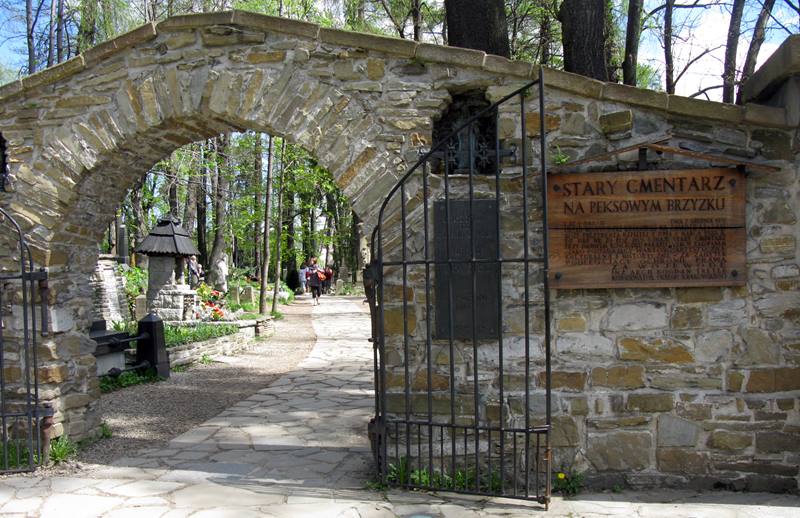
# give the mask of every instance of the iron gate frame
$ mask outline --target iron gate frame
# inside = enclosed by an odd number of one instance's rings
[[[42,419],[52,416],[52,409],[39,407],[39,382],[38,377],[37,334],[47,336],[47,325],[46,300],[48,295],[47,272],[44,268],[35,269],[32,254],[19,225],[7,211],[0,207],[0,224],[12,226],[11,237],[18,245],[18,272],[9,274],[0,273],[0,427],[0,449],[0,474],[30,472],[48,460],[43,457],[43,448]],[[21,392],[12,395],[7,385],[6,374],[6,351],[5,322],[3,311],[5,284],[18,281],[22,300],[22,339],[18,346]],[[41,331],[37,330],[36,305],[37,286],[41,302]],[[24,427],[23,438],[12,437],[20,431],[14,426],[20,421]],[[15,405],[22,407],[20,411],[8,410]],[[14,458],[10,458],[10,449],[15,450]],[[11,297],[17,291],[15,286],[12,290]]]
[[[375,415],[370,428],[373,451],[381,482],[410,489],[439,490],[472,494],[534,500],[548,508],[551,494],[552,458],[551,433],[552,418],[551,397],[551,323],[548,248],[546,136],[544,70],[540,66],[538,78],[475,114],[428,150],[396,183],[383,202],[371,238],[372,261],[365,269],[365,281],[372,317],[375,381]],[[450,228],[450,200],[447,144],[462,132],[469,131],[477,120],[488,115],[499,121],[499,106],[515,98],[519,99],[522,174],[523,234],[523,259],[504,259],[499,242],[501,234],[500,200],[501,150],[499,134],[494,137],[494,174],[497,211],[496,229],[498,242],[496,263],[501,273],[498,285],[499,344],[500,366],[499,382],[500,404],[499,426],[480,426],[477,351],[475,330],[476,294],[476,268],[473,205],[473,194],[475,146],[470,138],[469,155],[469,183],[471,259],[455,261],[449,256]],[[468,263],[472,274],[473,350],[475,361],[472,369],[475,403],[475,421],[473,425],[456,425],[453,418],[449,424],[433,423],[431,373],[431,266],[444,263],[451,269],[447,280],[449,300],[449,369],[453,374],[453,291],[452,266],[454,262]],[[524,264],[525,348],[525,425],[523,429],[507,427],[503,418],[504,389],[503,385],[502,264],[511,262]],[[408,360],[408,301],[406,295],[408,265],[425,266],[425,296],[427,372],[427,421],[411,420]],[[389,420],[386,403],[385,296],[383,278],[386,267],[402,267],[403,326],[405,419]],[[543,292],[546,408],[545,425],[531,426],[530,398],[531,394],[531,330],[530,265],[541,264]],[[526,96],[538,85],[541,201],[542,205],[542,257],[529,257],[528,191],[530,170],[527,154]],[[442,444],[442,474],[444,470],[444,428],[450,428],[452,454],[449,460],[456,471],[456,427],[464,430],[465,458],[467,454],[467,430],[474,431],[477,476],[474,491],[466,486],[460,488],[451,481],[447,487],[434,483],[433,444],[433,427],[439,427]],[[428,483],[413,483],[409,479],[394,483],[389,479],[388,436],[393,421],[396,434],[401,423],[406,429],[406,451],[410,454],[411,428],[417,427],[417,439],[421,441],[421,427],[427,427],[428,451]],[[428,176],[433,174],[427,164],[438,155],[444,155],[445,236],[448,256],[446,261],[431,259],[429,241],[429,195]],[[422,167],[424,235],[424,261],[409,261],[407,256],[405,184]],[[383,239],[384,215],[389,202],[400,192],[401,261],[384,260]],[[489,449],[489,490],[481,490],[480,471],[480,433],[487,432],[490,447],[493,431],[500,434],[500,491],[494,491],[491,466],[492,456]],[[503,445],[507,432],[513,434],[514,486],[511,493],[506,492],[503,467],[505,456]],[[518,432],[525,436],[524,457],[525,461],[524,490],[518,492],[516,470]],[[532,434],[536,436],[535,491],[530,491],[530,459]],[[454,416],[454,384],[450,378],[450,416]],[[539,481],[540,459],[544,464],[544,481]],[[540,448],[544,437],[544,455]],[[395,458],[399,446],[395,441]],[[418,441],[417,452],[421,455]]]

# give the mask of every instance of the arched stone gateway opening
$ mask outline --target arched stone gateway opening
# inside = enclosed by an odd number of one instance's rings
[[[0,205],[14,215],[30,242],[36,264],[50,270],[49,336],[39,338],[40,399],[54,403],[58,430],[78,439],[93,432],[98,424],[94,345],[86,334],[91,316],[90,276],[97,258],[96,245],[128,188],[154,163],[182,145],[225,132],[250,129],[278,135],[309,150],[331,172],[368,230],[374,227],[379,206],[400,177],[432,141],[433,125],[456,96],[479,90],[492,103],[534,79],[533,66],[475,52],[320,28],[316,25],[235,11],[178,17],[145,26],[87,51],[84,55],[0,89],[0,133],[7,144],[11,189],[0,195]],[[797,84],[784,71],[798,71],[796,53],[788,53],[789,65],[755,77],[749,97],[762,103],[736,107],[604,83],[547,70],[546,128],[550,133],[550,162],[588,158],[629,146],[632,152],[597,158],[588,170],[636,169],[638,144],[656,141],[690,153],[649,156],[663,170],[709,167],[708,154],[769,164],[775,171],[755,170],[747,180],[747,284],[740,287],[560,290],[554,298],[552,404],[557,467],[590,468],[600,483],[722,485],[755,489],[796,490],[800,376],[798,349],[797,230],[798,157],[797,110],[784,104]],[[521,111],[518,104],[498,113],[497,138],[527,150],[535,163],[539,108],[533,103]],[[414,325],[407,324],[401,308],[408,294],[403,285],[387,292],[393,305],[393,334],[402,336],[404,325],[421,335],[425,298],[410,296]],[[529,214],[532,248],[541,244],[541,215],[534,205]],[[484,401],[474,414],[483,417],[512,407],[512,401]],[[521,192],[514,179],[524,169],[518,162],[509,168],[509,188]],[[532,378],[539,395],[543,384],[539,364],[533,364]],[[443,375],[434,380],[448,390],[456,379]],[[408,374],[397,374],[395,389],[407,383]],[[528,406],[542,405],[535,391]],[[388,358],[397,373],[401,358]],[[526,134],[520,121],[530,118]],[[797,37],[786,48],[798,49]],[[527,169],[535,179],[537,166]]]
[[[97,258],[97,244],[125,194],[144,171],[182,145],[230,131],[257,130],[280,136],[307,149],[331,172],[363,221],[368,221],[419,145],[429,142],[432,121],[449,102],[449,89],[524,81],[532,68],[476,52],[324,29],[312,24],[237,11],[176,17],[157,24],[149,24],[92,49],[74,59],[2,88],[2,136],[7,140],[13,193],[4,194],[2,202],[22,224],[37,263],[50,271],[50,324],[53,335],[40,341],[41,400],[56,400],[56,425],[77,439],[98,426],[94,402],[98,394],[92,354],[94,346],[86,334],[91,316],[89,278]],[[499,72],[514,70],[520,75],[507,78]]]

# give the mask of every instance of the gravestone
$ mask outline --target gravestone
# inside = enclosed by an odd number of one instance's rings
[[[452,338],[457,339],[481,339],[497,337],[499,330],[498,292],[500,284],[500,265],[498,261],[497,204],[496,200],[475,200],[471,202],[467,200],[436,201],[434,207],[436,324],[435,329],[437,339],[447,339],[450,335],[452,317]],[[472,263],[473,251],[475,259],[479,261],[496,260],[492,262]],[[453,303],[451,312],[450,302],[451,298]],[[473,294],[473,283],[476,289]]]
[[[241,303],[254,304],[257,300],[254,288],[251,286],[247,286],[243,288],[241,296]]]

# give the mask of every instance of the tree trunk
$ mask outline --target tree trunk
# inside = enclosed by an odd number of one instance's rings
[[[58,4],[58,12],[57,16],[58,20],[57,25],[56,43],[57,47],[57,61],[60,63],[64,61],[64,28],[65,24],[64,15],[64,6],[65,0],[57,0]]]
[[[641,31],[641,19],[643,7],[643,0],[629,0],[628,18],[627,22],[626,35],[625,52],[622,66],[623,72],[623,83],[627,85],[636,86],[637,76],[638,53]]]
[[[171,159],[167,161],[168,189],[168,201],[170,214],[177,218],[179,214],[178,209],[178,189],[177,172]]]
[[[262,174],[263,164],[262,155],[263,149],[260,132],[255,132],[254,155],[253,190],[253,213],[256,218],[253,225],[253,264],[256,276],[258,274],[261,262],[260,259],[261,254],[260,245],[260,241],[262,233],[261,222],[257,216],[262,202],[261,196],[262,186]]]
[[[35,24],[34,20],[32,0],[26,0],[26,37],[28,60],[28,74],[32,74],[36,72],[36,58],[35,49],[34,32]]]
[[[182,221],[183,226],[187,231],[191,233],[195,225],[197,212],[198,196],[198,180],[191,173],[188,177],[186,192],[186,198],[183,212]]]
[[[259,302],[259,312],[266,315],[267,309],[267,287],[270,253],[270,214],[272,175],[274,144],[273,137],[269,136],[267,164],[267,176],[265,186],[264,215],[263,246],[263,256],[261,266],[260,291]]]
[[[214,160],[215,176],[215,184],[213,196],[214,204],[214,235],[212,248],[209,260],[208,277],[209,282],[217,289],[221,291],[227,291],[227,270],[221,266],[221,262],[226,262],[225,253],[226,244],[225,239],[225,233],[227,224],[226,205],[225,201],[229,183],[227,176],[227,167],[223,167],[221,163],[223,159],[219,154],[227,152],[228,137],[223,135],[215,139],[215,155]]]
[[[445,0],[445,6],[448,31],[448,45],[456,47],[470,48],[505,57],[510,57],[510,48],[504,2],[503,0]]]
[[[754,29],[753,36],[750,43],[742,71],[737,95],[736,104],[743,104],[742,93],[742,89],[745,83],[754,73],[760,49],[765,39],[765,28],[776,0],[764,0],[763,4]]]
[[[607,0],[564,0],[559,11],[559,19],[562,25],[562,40],[564,52],[564,70],[604,81],[608,81],[607,40]]]
[[[422,31],[422,17],[421,4],[420,0],[412,0],[411,13],[412,22],[413,26],[413,39],[418,42],[421,41]]]
[[[130,201],[134,227],[134,248],[144,240],[148,233],[146,213],[143,203],[143,184],[146,178],[143,178],[138,184],[131,189],[130,194]],[[135,254],[135,264],[141,268],[146,267],[147,260],[145,255],[140,254]]]
[[[666,92],[669,94],[675,94],[674,71],[674,63],[672,51],[672,41],[673,37],[672,32],[674,0],[666,0],[664,19],[664,40],[665,66]]]
[[[207,222],[208,177],[210,173],[205,155],[206,143],[201,143],[200,150],[200,163],[202,172],[198,188],[197,207],[197,241],[200,254],[199,262],[203,265],[204,270],[208,270]]]
[[[284,154],[285,150],[285,140],[281,141],[281,149],[280,160],[281,164],[278,187],[278,221],[276,227],[276,254],[274,278],[273,298],[271,309],[273,315],[277,310],[278,297],[280,284],[281,262],[281,249],[283,218],[282,209],[285,174]]]
[[[55,28],[57,24],[57,5],[56,0],[50,0],[50,18],[48,40],[48,51],[47,66],[50,67],[55,64]]]
[[[728,103],[733,103],[735,91],[737,48],[741,30],[741,25],[745,4],[745,0],[734,0],[731,15],[727,38],[723,75],[723,86],[722,101]]]
[[[97,3],[91,0],[81,2],[80,13],[81,16],[78,31],[78,45],[76,53],[80,53],[89,48],[94,47],[96,36],[96,29]]]

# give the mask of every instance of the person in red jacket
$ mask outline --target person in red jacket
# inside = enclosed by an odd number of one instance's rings
[[[312,296],[312,305],[319,305],[319,298],[321,294],[321,289],[325,280],[325,275],[323,270],[318,266],[316,257],[311,257],[308,269],[308,285],[310,288]]]

